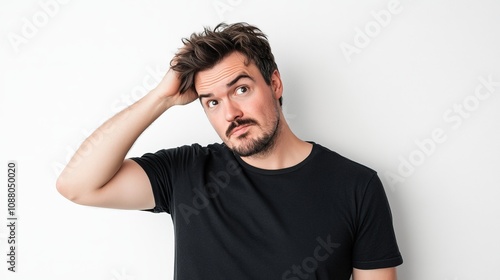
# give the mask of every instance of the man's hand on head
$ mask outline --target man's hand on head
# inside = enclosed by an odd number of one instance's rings
[[[157,86],[153,89],[151,93],[158,96],[160,98],[171,99],[171,105],[183,105],[188,104],[197,99],[198,97],[196,92],[190,88],[185,92],[181,93],[180,88],[181,82],[179,73],[171,68],[169,70]]]

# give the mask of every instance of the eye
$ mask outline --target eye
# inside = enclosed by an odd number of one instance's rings
[[[245,86],[243,86],[236,89],[236,94],[239,95],[246,93],[248,90],[249,89]]]
[[[207,107],[211,108],[215,107],[218,103],[218,101],[214,100],[209,100],[207,103]]]

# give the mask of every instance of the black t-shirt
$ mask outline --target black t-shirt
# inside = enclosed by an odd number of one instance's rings
[[[213,279],[252,280],[300,279],[337,280],[349,279],[353,268],[370,269],[398,266],[403,262],[394,233],[390,208],[382,185],[375,171],[339,155],[314,142],[312,152],[307,158],[295,166],[278,170],[264,170],[249,165],[235,155],[223,144],[213,144],[205,147],[195,144],[146,154],[139,158],[133,158],[145,171],[150,179],[156,204],[155,208],[147,211],[170,213],[174,224],[175,238],[175,280]]]

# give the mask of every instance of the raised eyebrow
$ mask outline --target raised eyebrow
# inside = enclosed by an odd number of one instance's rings
[[[234,79],[225,85],[228,87],[231,87],[232,86],[240,80],[240,79],[247,78],[253,81],[255,81],[252,77],[247,74],[241,74],[239,75]]]
[[[200,103],[202,99],[203,98],[207,98],[212,97],[215,95],[212,93],[208,93],[206,94],[201,94],[197,95],[199,96]]]
[[[230,87],[232,86],[240,80],[240,79],[247,78],[253,81],[255,81],[254,78],[253,78],[247,74],[240,74],[234,79],[225,85],[228,87]],[[199,94],[198,96],[201,103],[202,98],[207,98],[212,97],[215,95],[212,93],[209,93],[205,94]]]

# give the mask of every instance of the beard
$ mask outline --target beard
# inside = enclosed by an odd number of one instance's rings
[[[263,156],[269,153],[273,148],[275,146],[277,137],[279,133],[280,115],[278,110],[271,126],[271,127],[268,131],[264,131],[263,135],[255,139],[248,138],[248,132],[238,136],[237,139],[242,143],[239,145],[235,145],[231,147],[228,146],[233,152],[241,157],[246,157],[260,155],[258,156]],[[229,135],[232,130],[237,126],[250,124],[260,126],[255,120],[249,119],[245,119],[243,120],[237,120],[232,123],[227,130],[226,135]]]

